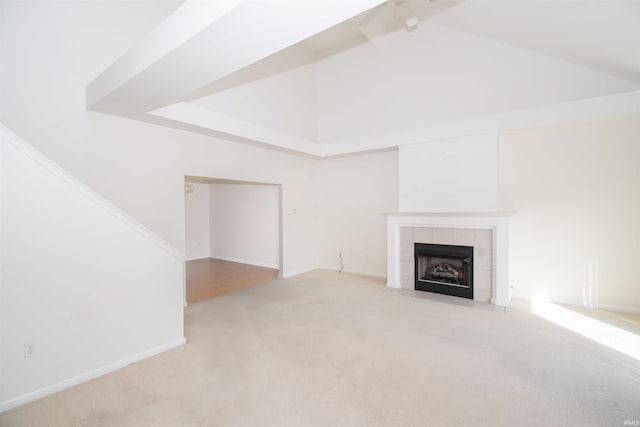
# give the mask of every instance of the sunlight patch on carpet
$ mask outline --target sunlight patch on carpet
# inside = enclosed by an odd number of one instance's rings
[[[534,314],[601,344],[634,358],[640,361],[640,336],[633,333],[572,311],[548,301],[545,293],[543,293],[532,300],[531,306],[531,310]]]

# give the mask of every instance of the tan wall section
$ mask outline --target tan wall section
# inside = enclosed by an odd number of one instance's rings
[[[550,299],[588,305],[593,304],[604,307],[640,309],[640,280],[637,275],[637,261],[640,248],[640,225],[638,221],[640,202],[640,115],[621,118],[586,122],[569,125],[522,130],[502,134],[499,138],[499,201],[501,209],[517,211],[511,222],[511,282],[513,294],[530,297],[545,291]]]

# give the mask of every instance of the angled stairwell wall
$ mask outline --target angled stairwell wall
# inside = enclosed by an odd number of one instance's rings
[[[48,160],[0,124],[0,412],[119,368],[125,365],[184,343],[183,322],[184,255],[113,206]],[[31,346],[33,353],[26,358],[25,345]]]

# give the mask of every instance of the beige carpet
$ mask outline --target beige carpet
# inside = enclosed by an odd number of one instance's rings
[[[127,367],[119,371],[0,415],[1,426],[103,425],[108,426],[490,426],[623,426],[625,421],[640,420],[640,363],[589,342],[528,313],[525,307],[514,306],[505,312],[484,304],[421,293],[386,289],[381,280],[317,270],[303,276],[263,284],[189,306],[186,312],[187,345]]]

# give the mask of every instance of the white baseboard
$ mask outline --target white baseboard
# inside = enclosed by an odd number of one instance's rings
[[[343,269],[342,272],[345,273],[360,275],[379,278],[387,278],[386,274],[375,273],[371,272],[363,271],[348,269]],[[339,272],[338,271],[340,270],[335,267],[330,267],[324,266],[326,267],[321,267],[322,269]]]
[[[209,257],[208,256],[204,256],[202,257],[189,257],[185,258],[185,261],[193,261],[205,259],[209,259]]]
[[[150,357],[187,343],[184,337],[173,341],[137,354],[94,370],[72,377],[62,381],[5,401],[0,403],[0,413],[42,398],[74,386],[104,375],[122,368],[128,365]]]
[[[586,306],[584,303],[577,301],[556,299],[551,297],[546,299],[552,303],[562,304],[571,306],[608,310],[621,312],[634,313],[640,313],[640,308],[634,307],[613,305],[603,304],[594,304],[591,306]]]
[[[384,274],[377,273],[362,271],[347,269],[345,269],[341,272],[346,273],[360,275],[378,278],[382,278],[386,279],[388,275]]]
[[[600,304],[595,308],[614,311],[615,311],[640,314],[640,308],[624,306],[610,305],[606,305]]]
[[[281,278],[286,279],[295,276],[307,273],[319,269],[316,267],[308,269],[291,272],[287,272],[281,276],[283,277]]]
[[[501,300],[492,298],[491,300],[491,304],[501,307],[509,307],[510,305],[510,301],[505,299],[506,300]]]
[[[220,260],[233,262],[251,265],[269,268],[275,269],[279,269],[279,265],[271,263],[253,260],[243,259],[239,258],[229,257],[215,255],[211,255],[211,258]]]
[[[640,314],[640,308],[636,307],[625,306],[604,304],[595,304],[591,306],[587,306],[581,301],[566,299],[560,299],[551,297],[547,297],[547,301],[558,304],[587,308],[598,309],[622,312]],[[529,301],[531,301],[531,296],[512,292],[511,294],[511,298],[517,298]]]

